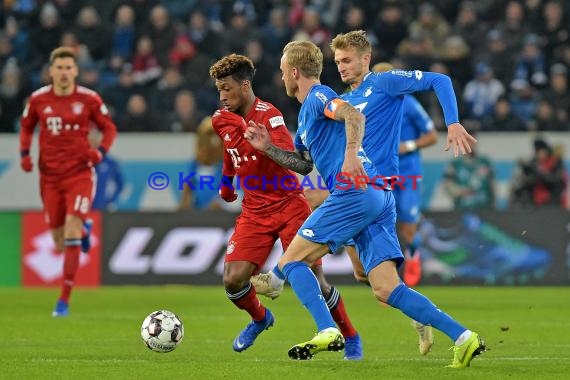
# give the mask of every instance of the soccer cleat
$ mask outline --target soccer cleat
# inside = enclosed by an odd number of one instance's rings
[[[233,344],[233,350],[237,352],[243,351],[252,346],[259,334],[265,330],[269,329],[273,325],[275,320],[272,314],[269,309],[266,309],[266,314],[263,320],[258,322],[254,321],[250,322],[242,332],[234,339]]]
[[[422,323],[412,320],[412,325],[418,334],[419,336],[419,351],[421,355],[427,355],[431,349],[434,343],[434,339],[433,330],[431,326],[422,324]]]
[[[52,312],[52,316],[55,317],[65,317],[69,315],[69,304],[62,300],[58,300],[55,307],[54,311]]]
[[[288,352],[288,354],[291,359],[304,360],[309,360],[317,353],[323,351],[341,351],[345,346],[345,340],[337,328],[329,328],[316,334],[314,338],[309,341],[295,345]]]
[[[475,356],[477,356],[486,350],[486,347],[484,342],[478,334],[474,332],[472,332],[470,337],[462,344],[458,346],[452,346],[449,350],[453,349],[454,353],[453,363],[445,367],[452,368],[462,368],[469,367],[472,360]]]
[[[276,299],[282,293],[283,289],[283,284],[281,284],[276,288],[271,279],[272,279],[271,273],[260,273],[251,277],[250,281],[253,285],[257,294],[262,295],[268,297],[272,299]]]
[[[420,254],[417,250],[413,256],[406,255],[403,277],[404,283],[409,287],[413,287],[418,285],[421,280],[422,272]]]
[[[344,360],[361,360],[363,357],[363,351],[361,339],[358,333],[354,336],[350,337],[345,337],[345,351]]]
[[[84,226],[83,228],[85,233],[83,237],[81,239],[81,252],[88,253],[91,247],[91,244],[90,237],[93,224],[93,220],[91,219],[86,219],[83,225]]]

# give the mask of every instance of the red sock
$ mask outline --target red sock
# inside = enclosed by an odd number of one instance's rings
[[[234,293],[230,293],[226,291],[228,298],[240,309],[244,310],[249,313],[254,321],[260,321],[264,319],[266,314],[266,309],[261,303],[256,295],[255,288],[249,282],[246,287],[238,292]]]
[[[75,276],[79,266],[80,244],[80,240],[76,239],[66,239],[64,253],[63,280],[61,291],[61,294],[59,299],[69,304],[69,300],[74,283]]]
[[[357,332],[350,320],[347,313],[342,299],[337,289],[331,286],[331,292],[328,299],[326,301],[334,321],[338,326],[341,332],[344,337],[351,337],[356,336]]]

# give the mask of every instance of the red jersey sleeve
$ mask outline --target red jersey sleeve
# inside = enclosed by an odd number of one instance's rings
[[[21,120],[20,137],[20,151],[29,151],[31,144],[35,127],[37,124],[39,119],[37,115],[34,99],[33,97],[30,97],[27,102],[23,111]]]
[[[267,116],[264,121],[264,124],[270,135],[272,144],[284,150],[291,151],[295,150],[293,142],[291,135],[286,126],[284,120],[283,116],[279,110],[275,108],[271,108],[271,109],[267,111]]]
[[[223,142],[223,128],[228,126],[238,121],[237,117],[242,118],[230,112],[223,110],[217,110],[212,116],[212,124],[213,128],[218,136]],[[236,174],[231,155],[230,155],[226,149],[224,149],[223,158],[222,175],[227,176],[235,176]]]
[[[99,95],[95,94],[92,98],[93,98],[91,117],[91,120],[94,121],[97,126],[97,128],[101,131],[103,136],[100,145],[106,152],[108,152],[116,137],[117,132],[116,127],[110,116],[109,112]]]

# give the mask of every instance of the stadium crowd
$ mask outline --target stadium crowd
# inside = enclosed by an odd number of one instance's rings
[[[570,93],[568,86],[570,59],[570,7],[561,0],[485,0],[475,1],[435,0],[422,2],[411,0],[363,0],[359,1],[323,0],[108,0],[6,0],[0,14],[0,132],[17,132],[24,101],[33,89],[49,82],[46,64],[49,52],[59,45],[72,47],[78,53],[80,65],[80,83],[99,92],[110,109],[120,132],[196,131],[201,119],[217,109],[217,93],[207,71],[215,60],[230,52],[245,54],[258,66],[254,83],[256,94],[273,103],[283,112],[290,128],[295,128],[298,105],[284,93],[278,61],[283,47],[290,40],[309,39],[324,49],[325,59],[322,81],[338,91],[343,91],[329,45],[331,38],[338,33],[358,29],[366,30],[374,43],[373,62],[390,61],[395,67],[445,73],[453,78],[462,118],[477,123],[479,131],[570,131]],[[418,97],[434,120],[438,129],[445,129],[436,99],[430,94]]]

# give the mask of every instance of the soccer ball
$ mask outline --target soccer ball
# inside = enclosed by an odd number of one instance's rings
[[[182,322],[178,316],[167,310],[159,310],[153,312],[144,319],[141,328],[141,336],[146,346],[153,351],[163,353],[173,351],[182,340],[184,336],[184,328]]]

